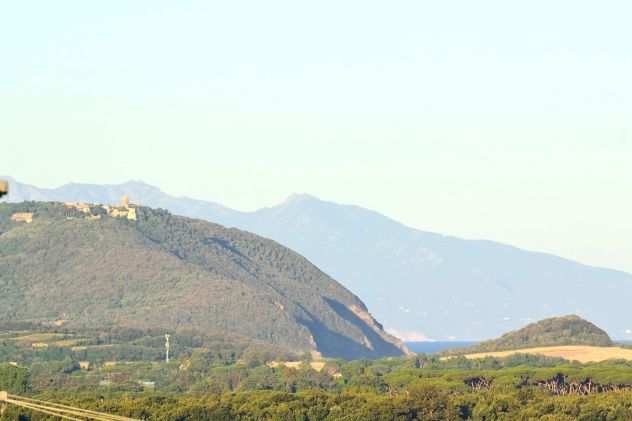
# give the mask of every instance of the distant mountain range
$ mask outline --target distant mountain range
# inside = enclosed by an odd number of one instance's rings
[[[0,320],[13,322],[58,323],[69,328],[99,328],[122,327],[180,332],[236,335],[271,344],[295,352],[317,351],[325,356],[353,359],[404,355],[407,351],[401,341],[387,334],[356,296],[296,253],[273,241],[242,231],[145,207],[104,209],[100,206],[72,208],[59,203],[24,202],[15,204],[0,203]]]
[[[305,195],[294,195],[278,206],[251,212],[240,212],[215,203],[171,196],[152,186],[139,182],[130,182],[118,185],[69,184],[55,189],[41,189],[11,180],[10,201],[35,200],[117,202],[122,195],[128,194],[135,203],[167,209],[176,214],[202,219],[245,230],[270,238],[300,253],[363,299],[372,313],[388,328],[406,340],[418,340],[424,337],[440,340],[478,340],[497,336],[504,332],[519,328],[533,321],[561,314],[577,314],[602,326],[615,338],[624,339],[632,336],[632,314],[628,309],[632,296],[632,275],[618,271],[593,267],[548,254],[533,252],[490,241],[462,239],[410,228],[376,212],[354,206],[336,204]]]

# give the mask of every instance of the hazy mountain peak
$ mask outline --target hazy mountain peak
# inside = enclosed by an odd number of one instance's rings
[[[280,205],[285,205],[302,203],[317,202],[323,201],[312,195],[304,193],[294,193],[287,197],[285,201]]]
[[[119,185],[119,186],[124,187],[132,187],[150,189],[148,190],[162,191],[159,187],[149,184],[141,180],[129,180],[125,182]]]

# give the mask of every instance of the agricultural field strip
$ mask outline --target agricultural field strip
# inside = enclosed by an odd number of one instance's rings
[[[501,358],[517,354],[535,354],[550,357],[555,357],[578,361],[582,363],[595,362],[600,362],[608,360],[619,359],[632,360],[632,349],[628,349],[619,347],[570,346],[556,346],[552,347],[542,347],[528,348],[506,351],[498,351],[467,354],[463,357],[470,359],[479,359],[489,357]],[[450,358],[454,357],[445,357],[445,359]]]
[[[0,339],[13,341],[19,344],[26,344],[41,343],[60,348],[80,348],[81,351],[90,350],[109,349],[122,344],[89,344],[93,340],[88,337],[82,336],[72,333],[35,333],[27,331],[9,331],[5,332],[0,332]],[[86,345],[81,345],[87,343]]]
[[[0,338],[17,342],[15,343],[25,344],[44,343],[48,345],[60,348],[71,348],[85,342],[89,338],[78,337],[74,334],[48,333],[43,333],[27,334],[21,333],[20,335],[16,336],[10,332],[0,334]]]
[[[57,340],[61,338],[66,338],[73,335],[69,334],[53,333],[32,333],[34,334],[29,334],[12,338],[14,340],[17,342],[46,342],[53,341]]]

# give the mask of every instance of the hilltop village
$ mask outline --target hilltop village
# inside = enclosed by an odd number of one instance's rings
[[[67,202],[63,204],[67,211],[66,216],[67,219],[73,219],[77,217],[77,210],[85,215],[85,219],[99,219],[103,216],[109,216],[115,218],[125,218],[129,220],[136,221],[138,217],[136,210],[137,205],[131,204],[128,196],[123,196],[119,205],[110,205],[92,204],[81,202]],[[31,223],[34,218],[33,212],[16,212],[11,215],[11,220],[15,222],[20,222]]]

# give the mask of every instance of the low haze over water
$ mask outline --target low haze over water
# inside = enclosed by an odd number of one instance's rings
[[[478,343],[473,341],[460,341],[432,342],[427,341],[423,342],[406,342],[406,346],[413,352],[418,353],[434,353],[450,349],[468,347]]]

